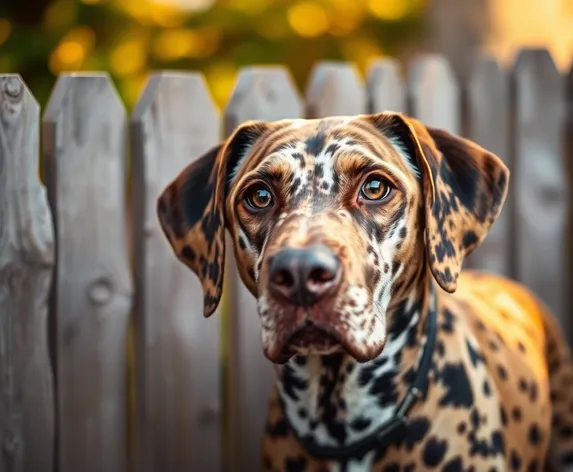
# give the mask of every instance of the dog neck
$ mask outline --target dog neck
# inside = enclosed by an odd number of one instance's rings
[[[425,276],[415,289],[410,291],[409,296],[391,306],[387,314],[389,325],[386,342],[382,353],[372,361],[359,363],[345,353],[336,353],[325,356],[296,356],[284,365],[278,367],[278,391],[286,418],[298,437],[307,438],[318,446],[343,446],[355,443],[371,435],[395,416],[398,406],[412,383],[424,344],[426,320],[430,304],[430,278]]]

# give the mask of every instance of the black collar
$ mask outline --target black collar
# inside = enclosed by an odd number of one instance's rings
[[[428,375],[431,365],[432,356],[435,345],[437,330],[436,299],[432,285],[430,286],[429,310],[427,320],[427,336],[423,351],[413,383],[397,409],[396,416],[384,424],[370,435],[352,444],[341,446],[322,446],[318,445],[308,437],[300,437],[289,421],[283,406],[283,415],[294,434],[309,454],[314,458],[321,460],[336,460],[341,461],[354,457],[360,457],[371,451],[388,445],[392,442],[398,441],[406,431],[408,420],[407,415],[414,404],[426,390],[428,381]]]

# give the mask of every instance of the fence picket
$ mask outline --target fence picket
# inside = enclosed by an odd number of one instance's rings
[[[351,63],[324,61],[318,63],[313,69],[305,93],[306,105],[305,114],[306,118],[317,118],[340,115],[353,115],[365,113],[367,109],[367,100],[365,88],[355,66]]]
[[[465,135],[501,158],[512,171],[513,165],[510,159],[509,110],[509,87],[508,74],[492,56],[481,56],[475,63],[467,92],[467,129]],[[502,211],[484,241],[468,258],[468,266],[494,272],[507,276],[511,276],[511,240],[512,236],[511,232],[510,215],[512,208],[513,185],[510,184],[510,190]]]
[[[241,282],[231,250],[228,250],[226,278],[230,298],[228,318],[230,342],[229,359],[229,374],[230,452],[228,470],[239,471],[247,470],[254,471],[260,469],[260,445],[266,419],[268,402],[275,375],[270,362],[263,356],[260,335],[260,324],[254,298]],[[303,112],[301,100],[290,76],[284,67],[253,67],[243,69],[238,78],[235,90],[225,112],[225,129],[227,136],[242,122],[253,119],[268,121],[286,118],[300,118]],[[230,238],[227,238],[227,247],[232,248]]]
[[[515,193],[516,216],[515,220],[516,244],[516,277],[540,296],[556,314],[563,328],[567,331],[569,311],[565,304],[570,288],[567,284],[566,244],[568,239],[566,233],[570,204],[569,191],[566,178],[567,172],[563,155],[565,106],[564,81],[547,49],[525,49],[519,53],[514,67],[512,79],[515,121],[514,125],[515,153],[515,166],[512,179]]]
[[[60,472],[124,472],[127,464],[126,429],[126,336],[131,305],[131,286],[126,249],[124,200],[126,115],[119,98],[106,74],[66,74],[58,79],[47,107],[43,122],[44,141],[43,146],[49,198],[54,217],[57,251],[53,312],[56,322],[56,365],[58,432],[58,460]]]
[[[441,128],[456,134],[461,134],[460,111],[460,100],[458,86],[450,65],[444,56],[433,54],[425,54],[419,56],[411,62],[408,75],[408,83],[409,113],[420,120],[426,125]]]
[[[134,211],[135,283],[136,293],[134,310],[136,326],[138,425],[137,431],[138,471],[187,470],[216,471],[221,469],[220,358],[220,314],[216,313],[206,321],[203,316],[203,296],[198,278],[176,258],[161,230],[156,215],[156,199],[168,183],[189,163],[221,140],[221,120],[202,75],[190,73],[160,73],[152,76],[134,111],[131,122],[133,169],[132,203]]]
[[[52,471],[54,455],[54,390],[48,342],[48,300],[54,262],[53,227],[44,187],[38,180],[39,106],[21,78],[16,75],[0,76],[0,354],[0,441],[3,451],[0,461],[0,470],[13,472]]]
[[[377,113],[385,111],[406,112],[406,92],[404,83],[400,71],[400,63],[394,59],[384,58],[373,62],[368,72],[367,88],[368,90],[368,112],[373,113]]]

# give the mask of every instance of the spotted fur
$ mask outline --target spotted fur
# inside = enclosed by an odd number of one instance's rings
[[[470,471],[509,470],[542,471],[551,464],[559,470],[573,470],[573,386],[573,367],[568,349],[547,309],[528,290],[514,282],[491,274],[461,271],[464,257],[479,245],[502,209],[510,172],[497,156],[469,141],[395,112],[313,120],[286,120],[268,123],[247,121],[228,139],[188,166],[164,191],[157,202],[160,223],[177,256],[197,274],[203,286],[206,317],[214,311],[221,297],[226,228],[229,232],[242,281],[257,299],[263,353],[275,364],[278,381],[270,402],[261,466],[264,471],[410,471],[419,470]],[[286,304],[270,291],[270,267],[274,257],[284,248],[306,248],[315,244],[326,246],[339,259],[343,276],[334,294],[308,307]],[[438,334],[429,374],[429,387],[410,411],[406,432],[387,445],[339,461],[316,460],[303,448],[300,437],[320,446],[345,446],[370,435],[393,416],[413,380],[426,338],[426,321],[431,308],[437,312]],[[371,202],[361,198],[360,189],[371,175],[381,176],[391,190],[383,200]],[[245,203],[251,189],[261,183],[271,193],[273,205],[256,212]],[[296,343],[292,341],[310,322],[325,336]]]

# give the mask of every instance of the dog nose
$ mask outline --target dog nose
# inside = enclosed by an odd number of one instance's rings
[[[319,301],[334,291],[340,281],[340,262],[337,256],[327,247],[323,245],[316,245],[305,248],[286,248],[279,251],[273,258],[270,265],[270,290],[272,295],[299,306],[309,306]]]

